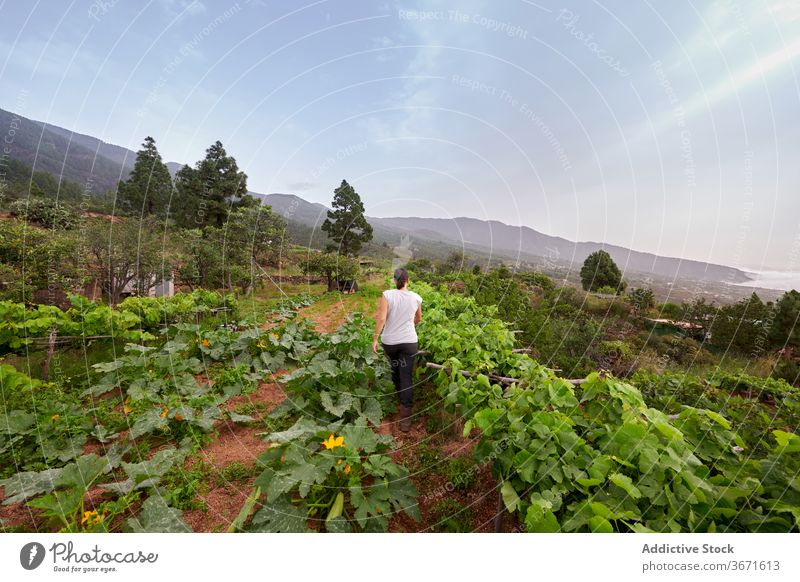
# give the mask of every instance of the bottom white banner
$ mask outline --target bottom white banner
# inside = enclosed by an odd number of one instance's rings
[[[549,576],[572,580],[764,580],[800,580],[800,538],[795,534],[516,534],[229,534],[5,534],[0,536],[0,569],[3,581],[83,579],[118,581],[150,579],[163,580],[173,577],[256,577],[260,580],[282,579],[305,580],[319,579],[376,580],[429,580],[438,575],[447,580],[487,580],[514,575],[533,577]]]

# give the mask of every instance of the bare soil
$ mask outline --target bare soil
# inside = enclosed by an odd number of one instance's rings
[[[258,433],[265,433],[265,428],[257,422],[255,427],[226,420],[221,422],[215,427],[218,435],[210,444],[200,450],[198,456],[203,462],[209,465],[214,473],[210,489],[198,497],[205,508],[184,511],[184,518],[194,532],[226,531],[230,524],[235,518],[252,490],[255,477],[251,477],[243,482],[227,482],[220,478],[220,473],[235,462],[249,469],[254,469],[258,456],[269,448],[269,444]],[[242,404],[250,404],[259,405],[258,410],[251,415],[259,422],[270,411],[286,399],[286,395],[281,385],[274,381],[261,383],[255,393],[237,396],[226,402],[221,408],[230,411]],[[286,372],[281,370],[272,375],[272,380]],[[192,458],[187,460],[187,470],[196,460]]]

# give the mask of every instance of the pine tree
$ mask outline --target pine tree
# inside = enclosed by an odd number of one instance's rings
[[[137,154],[133,170],[127,180],[119,183],[118,198],[119,204],[123,212],[132,214],[155,215],[161,217],[165,216],[168,207],[173,186],[171,176],[156,147],[155,140],[149,136],[143,141],[142,148]]]
[[[247,193],[246,175],[238,169],[235,159],[227,154],[221,142],[217,141],[206,150],[206,157],[197,166],[199,184],[201,189],[198,204],[198,217],[204,217],[203,224],[219,227],[223,227],[231,210],[245,206],[251,205],[252,199]]]
[[[364,207],[359,195],[344,179],[340,186],[334,190],[334,196],[332,204],[333,210],[327,212],[327,218],[322,225],[322,229],[335,244],[328,244],[328,250],[346,256],[356,256],[364,243],[369,242],[373,237],[373,229],[364,216]]]
[[[179,227],[192,229],[202,227],[205,222],[205,216],[198,215],[198,205],[201,186],[197,170],[185,164],[177,173],[175,177],[175,193],[173,201],[170,207],[170,215]]]
[[[221,142],[217,141],[207,149],[205,158],[197,163],[194,169],[186,166],[176,176],[177,197],[172,212],[179,224],[191,228],[201,228],[207,226],[222,228],[226,223],[229,213],[236,209],[258,205],[258,201],[247,193],[246,174],[239,171],[236,160],[226,152]]]

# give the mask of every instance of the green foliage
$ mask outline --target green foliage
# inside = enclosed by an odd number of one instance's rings
[[[551,278],[541,273],[533,272],[526,272],[517,274],[517,278],[523,282],[531,288],[536,288],[544,292],[551,292],[555,290],[555,284]]]
[[[770,339],[773,345],[779,347],[791,346],[796,348],[800,348],[800,292],[792,290],[787,292],[776,302],[770,332]]]
[[[477,476],[478,466],[473,459],[467,456],[459,456],[448,460],[444,468],[444,475],[449,483],[451,483],[455,489],[465,491],[471,489],[475,484],[477,480]]]
[[[748,443],[734,432],[732,424],[719,412],[682,404],[681,399],[688,396],[683,383],[677,379],[661,403],[674,409],[673,416],[649,407],[639,389],[608,376],[592,374],[577,389],[523,355],[510,353],[511,342],[500,341],[493,350],[487,346],[507,337],[505,328],[493,329],[493,309],[477,310],[471,300],[422,288],[428,307],[427,320],[449,317],[451,330],[456,332],[455,342],[442,349],[447,340],[437,336],[434,327],[426,350],[452,370],[440,372],[434,380],[447,407],[459,404],[466,420],[465,435],[478,428],[481,438],[476,450],[476,461],[491,461],[507,510],[517,513],[529,531],[793,531],[798,525],[791,519],[798,506],[784,503],[777,486],[770,488],[771,479],[785,483],[788,471],[777,474],[750,452]],[[454,372],[458,369],[491,371],[520,379],[519,383],[504,389],[482,374],[468,378]],[[463,325],[456,313],[474,319],[483,331],[459,351],[459,332]],[[775,382],[760,384],[763,393],[784,394],[784,403],[795,397],[790,386]],[[781,467],[794,465],[800,452],[790,445],[780,450]],[[695,389],[694,404],[705,405],[706,390],[701,385]],[[719,376],[714,382],[723,387],[733,379]],[[657,398],[664,398],[658,386],[647,388]],[[768,457],[779,454],[771,444]],[[493,361],[491,366],[481,367],[484,361]]]
[[[423,257],[415,258],[408,262],[405,267],[409,273],[413,273],[415,275],[421,275],[433,273],[434,269],[434,265],[430,259]]]
[[[758,350],[759,344],[766,344],[769,331],[766,327],[771,306],[763,303],[755,292],[750,297],[731,305],[721,307],[716,315],[710,328],[712,344],[725,349],[734,349],[743,353],[750,354]]]
[[[795,386],[800,386],[800,360],[794,360],[787,358],[781,358],[776,364],[774,371],[774,377],[785,380],[786,382]]]
[[[609,287],[612,293],[616,293],[624,291],[626,285],[622,278],[621,272],[609,254],[603,250],[599,250],[589,255],[582,266],[580,273],[582,285],[585,290],[597,291],[604,287]]]
[[[129,285],[133,285],[135,291],[140,295],[146,295],[155,286],[159,279],[170,272],[170,265],[173,258],[169,249],[165,249],[163,239],[164,226],[153,218],[147,217],[140,221],[131,218],[114,221],[102,219],[92,219],[87,221],[84,231],[85,239],[85,250],[93,264],[92,269],[106,298],[112,306],[120,302],[122,294]]]
[[[30,301],[33,291],[40,289],[69,289],[83,281],[79,248],[79,241],[75,233],[58,230],[45,230],[31,227],[21,220],[0,220],[0,298],[18,302]]]
[[[153,138],[148,135],[142,145],[142,149],[137,152],[135,164],[127,180],[120,182],[118,187],[117,202],[122,212],[135,215],[155,215],[162,218],[166,216],[173,190],[172,178],[157,149]]]
[[[24,304],[7,301],[0,301],[0,346],[13,350],[29,344],[32,338],[46,338],[51,330],[55,330],[60,336],[83,336],[87,337],[107,335],[112,335],[120,339],[138,340],[153,339],[152,335],[141,330],[139,316],[127,311],[115,310],[105,305],[98,304],[78,295],[70,295],[73,307],[65,312],[54,306],[40,305],[28,310]]]
[[[646,288],[637,288],[628,292],[627,297],[630,304],[640,312],[644,312],[655,307],[655,297],[652,289]]]
[[[237,304],[234,298],[203,290],[196,290],[189,294],[177,294],[171,298],[131,297],[119,304],[116,309],[90,300],[80,295],[69,295],[72,307],[65,311],[55,306],[39,305],[34,308],[27,308],[24,304],[0,300],[0,347],[14,350],[30,344],[32,338],[48,337],[50,330],[55,330],[58,335],[79,337],[112,336],[119,340],[140,341],[155,339],[154,333],[166,326],[195,320],[199,317],[208,314],[214,309],[224,308],[235,316]]]
[[[202,459],[195,456],[190,464],[173,466],[161,479],[161,484],[165,492],[164,497],[169,506],[180,510],[205,509],[205,503],[198,498],[208,491],[212,475],[211,467],[204,463]]]
[[[81,455],[83,445],[96,426],[96,420],[86,413],[79,398],[54,386],[30,378],[10,365],[0,364],[0,394],[3,407],[0,425],[0,477],[8,477],[18,471],[34,471],[47,467],[59,467]]]
[[[251,520],[250,531],[267,532],[305,531],[309,528],[334,532],[367,531],[386,531],[390,517],[396,512],[403,512],[418,520],[417,491],[408,480],[408,471],[391,460],[387,453],[391,444],[391,437],[374,433],[363,418],[349,425],[338,423],[325,427],[305,418],[286,431],[267,435],[266,440],[275,444],[270,450],[259,458],[259,463],[266,468],[256,481],[256,486],[265,493],[267,501]]]
[[[669,302],[664,302],[658,309],[660,318],[663,318],[675,320],[680,320],[683,315],[683,310],[681,305],[675,303]]]
[[[226,486],[235,483],[239,483],[243,482],[259,473],[259,471],[240,462],[233,462],[223,468],[216,476],[216,481],[219,486]]]
[[[434,504],[430,510],[429,519],[431,523],[430,530],[434,532],[445,533],[465,533],[473,531],[472,522],[473,518],[471,509],[465,506],[453,499],[444,499]]]
[[[333,210],[327,212],[327,217],[320,228],[326,233],[333,242],[328,245],[328,250],[344,256],[357,256],[363,244],[372,240],[373,230],[364,215],[364,207],[360,197],[348,182],[344,179],[340,186],[334,190],[334,196],[332,204]]]
[[[58,163],[58,170],[53,172],[47,171],[33,171],[31,167],[20,160],[5,158],[3,162],[5,182],[3,192],[6,198],[12,201],[33,198],[47,198],[58,199],[63,202],[73,203],[81,199],[83,192],[82,186],[75,181],[70,181],[63,173],[63,160]],[[42,158],[37,161],[37,167],[41,166]]]
[[[617,289],[613,287],[608,285],[604,285],[596,289],[595,292],[602,295],[613,295],[617,293]]]
[[[149,497],[144,503],[138,516],[127,520],[125,526],[131,533],[177,533],[192,532],[191,528],[182,520],[182,511],[168,506],[167,502],[159,493]]]
[[[19,199],[10,205],[10,214],[24,221],[49,229],[67,230],[75,227],[78,222],[78,215],[71,207],[52,199],[42,198]]]
[[[286,236],[286,226],[282,217],[272,212],[270,206],[253,206],[232,210],[224,228],[213,226],[183,231],[182,235],[183,257],[179,270],[181,280],[194,287],[225,288],[232,292],[235,287],[246,293],[263,278],[263,272],[258,265],[274,263],[281,252]]]
[[[202,228],[208,226],[222,229],[229,218],[229,212],[242,208],[257,206],[258,202],[247,193],[246,175],[239,170],[235,159],[227,154],[221,142],[217,141],[207,149],[205,158],[197,163],[194,169],[185,165],[178,173],[175,180],[176,196],[171,208],[176,209],[170,214],[180,226],[190,228]]]
[[[370,331],[362,315],[357,313],[350,316],[345,324],[334,333],[319,338],[313,355],[303,359],[302,366],[283,378],[287,392],[291,396],[280,411],[284,413],[299,413],[304,416],[330,422],[338,420],[352,422],[362,418],[378,427],[386,410],[394,405],[388,397],[395,391],[389,379],[389,366],[387,360],[372,351]]]
[[[334,283],[337,278],[344,279],[353,279],[359,274],[359,265],[357,261],[341,254],[328,253],[310,252],[310,255],[302,261],[301,267],[306,274],[313,274],[326,277],[329,291],[334,289]]]

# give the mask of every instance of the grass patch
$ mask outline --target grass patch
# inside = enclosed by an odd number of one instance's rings
[[[443,499],[432,506],[430,513],[429,520],[431,524],[430,530],[434,532],[447,533],[463,533],[472,531],[472,525],[473,517],[471,509],[465,506],[453,499]]]
[[[441,468],[440,466],[442,461],[440,451],[435,447],[426,443],[419,443],[412,453],[412,456],[409,460],[409,464],[413,467],[415,471],[439,472]]]
[[[233,483],[241,483],[254,476],[261,470],[255,466],[251,467],[237,461],[228,465],[222,469],[216,474],[215,478],[216,486],[223,487]]]
[[[465,491],[470,489],[475,485],[477,478],[478,466],[470,456],[458,456],[447,461],[442,472],[448,481],[458,490]]]
[[[211,481],[212,475],[211,467],[195,455],[191,468],[187,469],[183,466],[175,466],[162,477],[161,484],[167,491],[165,498],[168,504],[175,508],[183,510],[198,509],[207,510],[206,504],[198,498],[208,491],[208,485]]]

